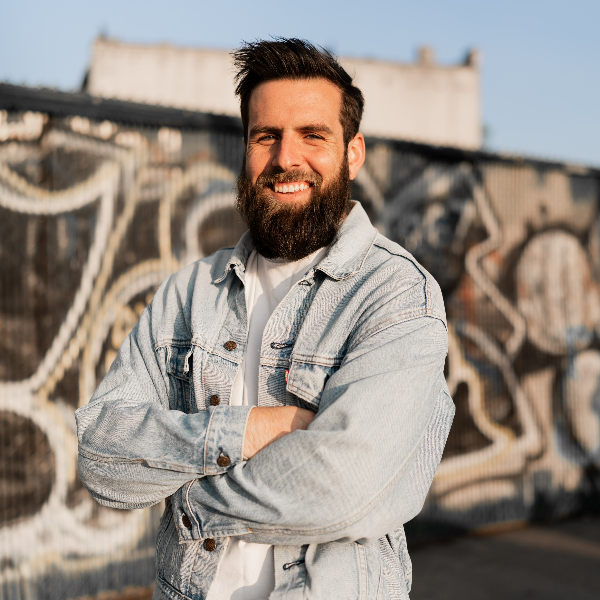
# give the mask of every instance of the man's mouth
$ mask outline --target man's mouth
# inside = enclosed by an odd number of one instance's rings
[[[286,194],[290,194],[305,190],[311,187],[311,183],[304,181],[294,181],[296,182],[280,183],[275,183],[271,186],[274,191],[278,193]]]

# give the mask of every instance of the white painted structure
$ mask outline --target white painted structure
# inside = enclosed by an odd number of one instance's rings
[[[464,64],[449,66],[435,64],[431,48],[422,48],[415,64],[408,64],[341,57],[340,62],[353,77],[365,96],[366,107],[361,130],[367,135],[475,149],[482,145],[481,107],[479,83],[478,55],[470,51]],[[213,113],[239,116],[239,104],[234,94],[233,71],[229,52],[224,50],[176,47],[168,45],[136,45],[100,38],[94,43],[86,90],[93,95],[182,108]]]

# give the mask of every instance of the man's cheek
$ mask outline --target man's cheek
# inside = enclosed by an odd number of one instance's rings
[[[257,184],[257,179],[264,173],[267,165],[264,161],[261,161],[259,156],[252,151],[252,149],[249,149],[246,155],[246,162],[245,169],[246,175],[253,185]]]

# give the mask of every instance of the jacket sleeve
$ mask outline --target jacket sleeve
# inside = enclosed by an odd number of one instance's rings
[[[166,371],[165,348],[157,349],[153,333],[153,322],[160,322],[160,315],[153,321],[152,303],[144,312],[139,322],[122,345],[110,370],[87,405],[76,411],[79,447],[78,468],[83,484],[97,501],[106,506],[125,509],[140,508],[156,504],[188,482],[209,474],[224,473],[242,460],[244,434],[250,407],[219,406],[193,414],[170,409],[169,376]],[[224,468],[215,463],[221,453],[228,456],[231,462]],[[155,297],[161,297],[160,290]]]
[[[346,356],[340,368],[326,383],[317,416],[307,430],[293,432],[267,447],[246,463],[238,465],[225,475],[195,480],[180,490],[175,506],[189,515],[191,530],[181,526],[181,515],[176,520],[183,540],[243,534],[245,541],[274,544],[302,544],[335,541],[364,541],[378,538],[414,517],[420,511],[440,460],[454,414],[454,408],[442,375],[447,348],[447,332],[443,321],[430,317],[421,317],[387,327],[355,345]]]

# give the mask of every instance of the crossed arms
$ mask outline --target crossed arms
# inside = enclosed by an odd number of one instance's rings
[[[87,406],[78,410],[79,470],[84,485],[101,504],[121,508],[139,508],[152,505],[173,494],[193,524],[191,531],[179,529],[181,536],[195,539],[243,534],[247,541],[274,544],[298,544],[376,539],[414,517],[420,510],[441,456],[454,411],[445,387],[443,371],[448,335],[441,319],[421,317],[389,325],[351,346],[341,366],[325,383],[317,415],[293,407],[261,408],[218,406],[192,415],[169,409],[168,384],[164,356],[155,349],[150,308],[121,347],[115,363]],[[218,467],[216,458],[225,453],[232,461],[227,467]]]

